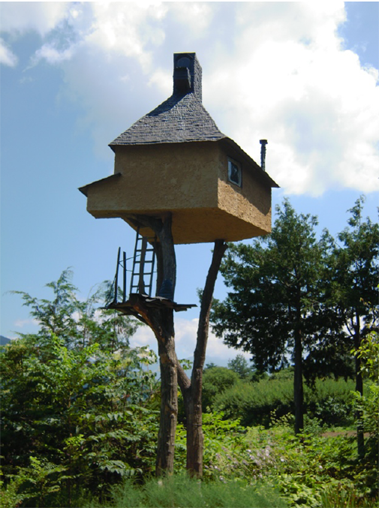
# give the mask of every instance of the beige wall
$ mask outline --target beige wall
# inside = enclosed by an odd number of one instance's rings
[[[219,208],[228,212],[244,221],[248,222],[268,232],[271,232],[271,187],[267,184],[265,184],[253,173],[257,171],[246,159],[242,159],[236,152],[220,150],[219,180],[218,185],[218,204]],[[240,163],[242,171],[242,186],[235,185],[228,180],[228,159],[231,158]]]
[[[147,210],[171,210],[187,208],[209,207],[217,206],[217,148],[214,143],[175,144],[123,147],[117,151],[115,159],[115,173],[120,172],[123,176],[122,204],[118,199],[116,206],[124,210],[136,211]]]
[[[269,185],[261,183],[255,174],[256,168],[248,166],[246,160],[242,161],[243,182],[242,189],[229,182],[227,177],[228,155],[238,161],[238,154],[226,152],[221,143],[211,142],[118,147],[115,159],[115,173],[121,173],[120,177],[105,179],[87,186],[87,210],[96,217],[121,217],[133,227],[136,227],[131,219],[139,214],[158,215],[171,211],[173,217],[173,234],[175,243],[190,243],[211,242],[217,239],[236,241],[264,234],[271,231],[271,189]]]

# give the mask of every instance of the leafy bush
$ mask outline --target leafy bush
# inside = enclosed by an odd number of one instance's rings
[[[354,417],[351,405],[352,397],[351,393],[355,386],[354,381],[348,380],[327,378],[325,379],[317,379],[314,387],[306,387],[304,391],[306,409],[309,416],[319,418],[324,425],[333,426],[337,426],[352,425]]]
[[[262,380],[256,383],[238,383],[215,396],[213,406],[216,411],[224,411],[226,418],[239,418],[244,426],[260,425],[269,426],[273,413],[278,418],[288,414],[293,414],[293,379],[286,377],[275,377]],[[319,419],[323,425],[344,425],[353,423],[353,412],[351,406],[351,391],[354,387],[353,381],[326,379],[324,380],[317,380],[314,387],[305,387],[304,394],[306,411],[310,417]]]
[[[378,496],[375,468],[368,457],[364,460],[358,460],[354,436],[348,433],[324,434],[319,427],[315,430],[316,422],[307,423],[309,433],[295,436],[292,429],[293,417],[286,416],[275,419],[274,425],[267,429],[260,427],[244,428],[237,421],[223,420],[225,414],[204,414],[204,479],[230,483],[243,479],[252,483],[268,481],[276,485],[290,506],[308,508],[319,508],[331,500],[340,499],[341,504],[334,505],[343,507],[343,497],[338,494],[341,488],[349,492],[349,499],[357,501],[357,507],[375,506]],[[185,432],[181,426],[178,430],[177,443],[179,447],[176,464],[180,470],[185,468]]]
[[[235,385],[239,382],[239,375],[235,372],[225,367],[220,367],[214,366],[205,370],[203,376],[203,381],[202,404],[204,409],[208,408],[213,408],[215,398],[218,394],[222,393],[227,389]]]
[[[42,341],[34,336],[25,337],[9,344],[1,355],[2,454],[3,458],[3,473],[7,476],[23,471],[24,477],[29,470],[29,478],[23,487],[30,497],[33,483],[35,495],[41,498],[41,486],[35,479],[36,467],[43,468],[55,477],[57,484],[65,485],[69,496],[75,493],[75,485],[101,492],[106,484],[111,484],[118,478],[141,471],[152,471],[155,455],[155,441],[157,430],[157,413],[149,409],[149,401],[155,386],[155,377],[150,371],[141,369],[143,364],[148,364],[155,360],[154,354],[145,349],[125,350],[116,354],[100,350],[97,344],[79,350],[66,348],[58,337],[52,335],[50,340]]]
[[[48,285],[54,290],[54,300],[40,300],[23,293],[24,299],[40,322],[40,331],[34,335],[24,335],[0,349],[1,409],[1,422],[2,434],[1,447],[4,500],[13,498],[15,505],[20,502],[29,503],[33,498],[33,506],[68,506],[87,492],[105,495],[109,486],[127,476],[151,472],[154,468],[158,415],[156,410],[157,386],[156,375],[149,370],[149,365],[156,362],[156,355],[146,348],[131,349],[128,344],[128,336],[134,329],[128,319],[94,307],[96,297],[82,303],[76,298],[74,288],[69,281],[69,273],[64,272],[58,282]]]
[[[264,379],[256,383],[241,383],[230,388],[219,394],[215,397],[214,406],[215,410],[224,412],[226,418],[237,418],[241,419],[241,423],[246,426],[259,425],[263,425],[268,426],[270,421],[270,415],[274,409],[279,417],[292,411],[293,405],[293,382],[290,380],[277,381]]]
[[[379,448],[379,349],[379,334],[373,330],[362,342],[356,354],[361,360],[361,372],[365,380],[365,389],[363,395],[358,392],[354,392],[354,407],[357,411],[358,419],[358,425],[362,431],[368,435],[365,444],[365,460],[370,463],[373,477],[379,478],[378,450]]]

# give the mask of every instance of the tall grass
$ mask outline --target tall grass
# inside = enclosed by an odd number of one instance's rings
[[[289,506],[272,486],[260,484],[250,485],[246,482],[204,482],[189,478],[185,473],[161,479],[151,479],[143,485],[137,485],[128,480],[123,486],[113,490],[113,498],[108,506],[102,505],[102,508],[216,508],[284,508]],[[96,508],[100,505],[88,504],[83,508]]]
[[[342,485],[338,488],[331,489],[329,488],[321,493],[321,500],[322,508],[373,508],[378,507],[378,500],[368,499],[363,497],[353,488],[346,487],[345,485]]]

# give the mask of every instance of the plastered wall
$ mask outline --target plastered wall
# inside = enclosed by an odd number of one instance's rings
[[[271,228],[271,187],[262,183],[245,161],[241,161],[243,175],[242,188],[228,182],[228,155],[238,160],[238,154],[228,152],[219,142],[199,142],[195,143],[167,144],[117,147],[114,171],[121,176],[101,180],[87,186],[87,210],[96,217],[121,217],[134,228],[137,215],[158,215],[171,212],[173,217],[172,229],[175,243],[190,243],[211,242],[217,239],[236,241],[268,233]]]

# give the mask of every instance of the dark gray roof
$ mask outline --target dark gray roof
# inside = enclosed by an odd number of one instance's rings
[[[236,143],[221,132],[202,104],[202,70],[195,53],[179,53],[174,55],[173,94],[159,106],[139,120],[108,145],[114,150],[117,146],[130,145],[138,145],[193,142],[218,141],[236,150],[255,164],[265,181],[274,188],[278,186]],[[87,186],[81,188],[82,193],[87,193]]]
[[[109,146],[148,144],[176,143],[202,141],[217,141],[226,137],[218,128],[211,117],[195,94],[190,92],[183,96],[183,94],[174,94],[159,106],[136,122],[132,126],[113,141]]]

